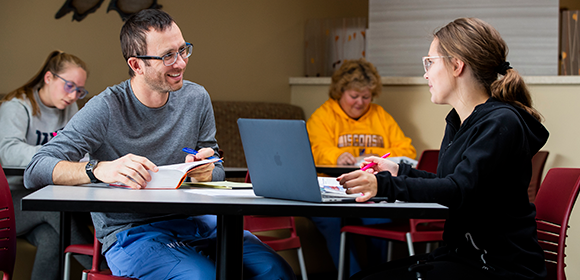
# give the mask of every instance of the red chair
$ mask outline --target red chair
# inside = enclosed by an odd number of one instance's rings
[[[545,261],[548,272],[547,280],[565,280],[565,250],[569,218],[580,189],[580,168],[553,168],[548,171],[535,200],[538,241],[544,252]]]
[[[547,151],[538,151],[536,155],[532,159],[532,176],[528,190],[529,202],[534,203],[537,194],[539,189],[542,182],[542,176],[544,168],[549,152]]]
[[[415,255],[413,242],[438,242],[442,240],[445,219],[409,219],[409,222],[371,225],[349,225],[341,227],[340,255],[338,273],[338,279],[343,279],[344,275],[349,275],[345,272],[346,267],[344,264],[346,253],[346,234],[349,233],[375,237],[389,239],[389,244],[387,256],[387,261],[391,261],[392,251],[392,240],[406,242],[410,256]],[[424,150],[417,164],[417,169],[424,170],[432,173],[436,173],[438,161],[439,150]],[[430,252],[430,243],[427,243],[426,251]]]
[[[70,280],[71,259],[73,254],[79,254],[92,256],[94,251],[93,249],[94,245],[95,244],[75,244],[67,246],[65,249],[64,275],[64,280]],[[86,276],[83,276],[83,279],[86,279]]]
[[[8,280],[12,279],[16,254],[16,233],[13,204],[11,194],[5,174],[2,169],[0,172],[0,261],[0,270],[3,274],[3,280]]]
[[[301,271],[302,279],[307,280],[307,272],[301,246],[300,239],[296,233],[295,226],[294,217],[290,216],[274,217],[276,216],[244,216],[244,229],[251,232],[265,244],[271,247],[273,250],[278,251],[293,249],[297,249],[298,258]],[[287,237],[279,237],[257,234],[257,232],[272,231],[276,231],[279,230],[288,230],[291,234]]]
[[[416,169],[423,170],[432,173],[437,173],[438,160],[439,154],[439,150],[437,149],[429,149],[423,151],[419,159],[417,164]]]
[[[290,216],[244,216],[244,229],[250,231],[264,243],[272,248],[273,250],[278,251],[293,249],[297,249],[298,258],[301,271],[302,279],[307,280],[307,272],[301,246],[300,239],[296,232],[294,217]],[[289,237],[277,237],[260,234],[256,234],[257,232],[274,231],[284,230],[289,231]],[[251,180],[248,172],[246,176],[245,182],[250,184]]]
[[[112,275],[110,270],[101,270],[100,266],[104,259],[101,253],[102,245],[94,235],[94,244],[76,244],[70,245],[64,250],[67,254],[66,260],[70,263],[70,255],[74,253],[75,254],[79,254],[92,255],[92,268],[88,270],[83,270],[82,280],[98,280],[133,279],[135,278],[121,277]],[[68,280],[70,276],[69,267],[71,266],[65,263],[65,280]]]
[[[93,257],[92,268],[89,270],[83,270],[83,280],[87,279],[88,280],[112,280],[119,279],[117,280],[123,279],[127,280],[128,279],[136,279],[134,278],[114,276],[112,275],[110,270],[106,269],[107,270],[101,270],[100,267],[101,262],[105,260],[101,253],[102,245],[95,236],[93,246]]]
[[[98,280],[133,279],[135,278],[121,277],[112,275],[110,270],[100,270],[101,263],[105,260],[101,253],[102,245],[94,235],[94,240],[93,244],[77,244],[69,245],[65,250],[65,264],[64,279],[66,280],[70,279],[70,258],[72,254],[77,254],[92,255],[92,265],[91,269],[87,270],[83,270],[82,280]]]

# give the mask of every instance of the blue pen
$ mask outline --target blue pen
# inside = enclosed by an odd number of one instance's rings
[[[181,150],[183,151],[190,154],[197,155],[198,152],[196,150],[186,147]],[[208,157],[207,159],[220,159],[215,156],[210,156],[212,157]],[[221,158],[219,161],[220,162],[222,162]]]

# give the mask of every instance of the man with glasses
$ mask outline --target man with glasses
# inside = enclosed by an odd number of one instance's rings
[[[121,30],[121,42],[123,54],[129,67],[130,79],[107,89],[89,101],[57,137],[37,153],[26,170],[25,181],[26,187],[34,189],[50,184],[76,185],[91,182],[122,183],[134,189],[144,188],[151,177],[147,171],[157,172],[157,166],[204,159],[217,154],[218,148],[215,138],[215,123],[209,95],[203,87],[190,81],[184,81],[183,77],[193,46],[185,41],[179,28],[170,16],[163,11],[150,9],[141,11],[128,19]],[[181,215],[158,215],[127,213],[91,213],[97,237],[103,244],[103,252],[114,275],[134,277],[140,279],[215,279],[215,260],[216,216],[206,215],[189,217]],[[295,279],[291,267],[277,254],[248,232],[244,232],[244,277],[254,279]],[[221,162],[198,168],[188,175],[195,181],[224,180],[225,174]],[[185,147],[195,147],[199,154],[186,156],[180,150]],[[90,162],[78,163],[85,153],[90,153]]]

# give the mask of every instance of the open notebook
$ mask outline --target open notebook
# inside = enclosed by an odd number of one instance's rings
[[[180,187],[186,178],[188,172],[192,170],[201,166],[215,162],[222,161],[218,158],[212,158],[198,161],[168,165],[158,166],[158,171],[156,172],[148,171],[151,176],[151,181],[147,182],[145,189],[176,189]],[[123,187],[128,188],[127,186],[119,182],[113,184],[109,184],[109,186],[118,187]]]

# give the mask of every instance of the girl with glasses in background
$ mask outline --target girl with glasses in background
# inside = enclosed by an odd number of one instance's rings
[[[39,72],[24,85],[9,93],[0,100],[0,129],[2,133],[0,137],[0,164],[4,167],[17,167],[25,168],[35,153],[61,130],[78,110],[76,101],[85,97],[89,92],[84,88],[88,73],[86,64],[76,56],[59,51],[53,51],[49,55]],[[37,248],[31,279],[58,279],[59,240],[59,231],[60,217],[58,212],[21,211],[19,207],[15,207],[15,219],[17,235],[26,239]],[[73,216],[72,221],[71,244],[92,243],[92,236],[86,224],[82,224],[78,217]],[[22,176],[8,176],[8,180],[14,205],[19,205],[21,198],[32,192],[24,187]],[[77,258],[85,268],[91,268],[91,258],[87,256],[80,256]]]

